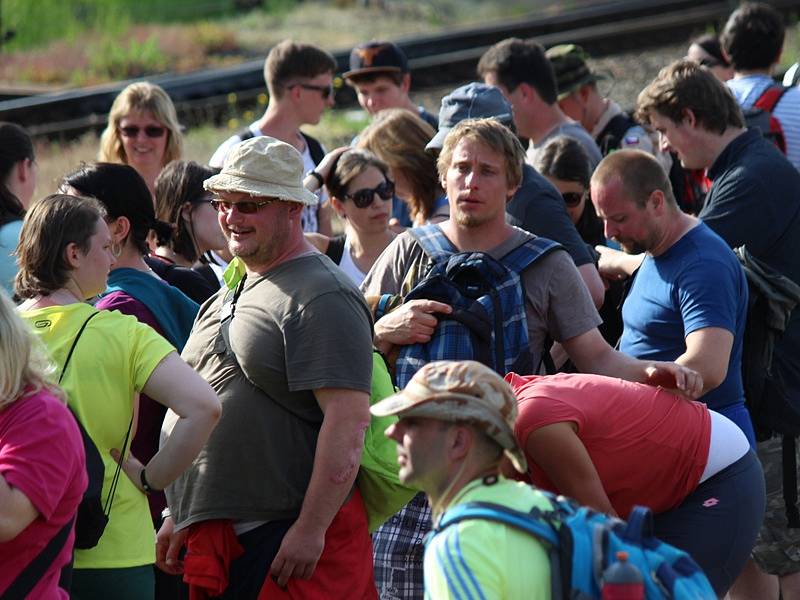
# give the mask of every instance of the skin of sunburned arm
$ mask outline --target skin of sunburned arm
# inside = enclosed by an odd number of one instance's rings
[[[591,262],[577,267],[581,277],[585,284],[595,305],[599,309],[603,305],[605,294],[605,287],[596,267]]]
[[[600,256],[598,267],[601,276],[607,279],[615,280],[624,279],[632,275],[641,264],[644,258],[645,254],[628,254],[619,250],[600,245],[594,247]]]
[[[0,542],[6,542],[15,538],[39,516],[39,512],[23,492],[9,485],[4,477],[0,473]]]
[[[548,478],[558,489],[559,493],[575,499],[581,504],[614,516],[618,516],[603,487],[599,476],[584,445],[578,437],[576,424],[570,421],[554,423],[537,429],[529,434],[525,444],[526,452],[544,472]]]
[[[324,547],[325,532],[350,493],[359,467],[364,440],[364,433],[370,422],[368,393],[351,390],[327,388],[313,391],[325,416],[318,437],[312,474],[299,517],[287,532],[269,571],[279,586],[285,586],[290,577],[310,579]]]
[[[703,378],[698,372],[687,366],[669,362],[639,360],[617,351],[610,347],[596,328],[582,334],[561,342],[564,349],[580,371],[621,378],[627,380],[661,386],[693,399],[699,397],[703,392]]]

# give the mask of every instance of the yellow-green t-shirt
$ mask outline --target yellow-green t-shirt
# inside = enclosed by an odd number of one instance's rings
[[[121,448],[133,414],[134,400],[157,366],[174,348],[149,326],[116,311],[101,311],[90,322],[82,334],[71,357],[61,385],[68,395],[68,403],[88,432],[104,461],[105,471],[102,501],[107,498],[116,466],[108,451],[112,448]],[[90,550],[75,550],[75,568],[122,568],[154,563],[154,533],[146,496],[121,471],[108,523],[98,545]],[[25,311],[21,314],[48,349],[57,370],[54,377],[58,378],[78,330],[95,309],[83,303]]]
[[[550,564],[545,548],[536,538],[529,534],[499,523],[471,518],[452,525],[431,539],[426,547],[424,559],[425,598],[432,600],[445,600],[463,598],[475,598],[517,600],[551,600]],[[496,483],[488,485],[481,480],[472,481],[459,492],[449,507],[471,502],[491,502],[525,512],[536,506],[546,509],[551,507],[549,501],[539,492],[527,484],[499,478]]]

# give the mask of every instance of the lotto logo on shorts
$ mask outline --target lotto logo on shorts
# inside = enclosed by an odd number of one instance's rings
[[[716,498],[710,498],[703,502],[703,506],[707,508],[713,507],[719,504],[719,500]]]

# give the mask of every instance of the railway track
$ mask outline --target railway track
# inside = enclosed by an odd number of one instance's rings
[[[473,77],[478,59],[489,46],[508,37],[534,38],[545,46],[568,42],[580,43],[594,56],[598,57],[634,49],[641,49],[688,39],[693,31],[722,23],[737,3],[729,0],[705,2],[694,0],[620,0],[601,3],[553,16],[524,18],[477,28],[457,30],[443,34],[396,40],[408,55],[415,89],[464,81]],[[182,123],[188,126],[222,119],[230,110],[231,94],[235,94],[238,107],[256,105],[258,96],[264,92],[263,58],[231,67],[178,75],[168,74],[147,78],[163,87],[174,101]],[[24,125],[35,136],[66,138],[103,127],[113,99],[130,80],[106,85],[15,99],[0,102],[0,120],[11,121]],[[336,100],[339,107],[354,103],[355,97],[350,87],[342,86],[337,89]],[[785,12],[800,11],[800,0],[773,0],[773,5]],[[349,48],[334,53],[340,73],[347,69]]]

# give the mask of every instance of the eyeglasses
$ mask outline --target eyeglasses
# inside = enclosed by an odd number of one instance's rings
[[[562,197],[565,205],[572,208],[578,206],[588,195],[587,191],[582,192],[566,192],[562,193]]]
[[[700,65],[710,69],[715,67],[724,66],[723,63],[716,59],[711,57],[703,57],[699,62]]]
[[[226,214],[230,213],[234,207],[242,214],[252,214],[258,212],[262,207],[280,200],[276,198],[265,200],[266,201],[255,201],[233,202],[217,199],[210,200],[210,203],[215,210]]]
[[[369,206],[373,203],[376,193],[382,201],[389,201],[394,197],[395,189],[395,185],[391,180],[386,180],[374,188],[366,188],[360,189],[350,194],[345,194],[345,198],[351,199],[357,208],[365,208]]]
[[[294,87],[300,87],[304,89],[312,90],[320,92],[322,99],[326,100],[331,97],[334,93],[333,84],[328,84],[327,86],[317,85],[302,83],[295,83],[288,86],[286,86],[290,89]]]
[[[152,125],[141,128],[138,126],[127,126],[119,128],[120,133],[125,137],[132,138],[136,138],[141,130],[143,129],[145,134],[148,138],[161,138],[166,132],[166,127]]]

